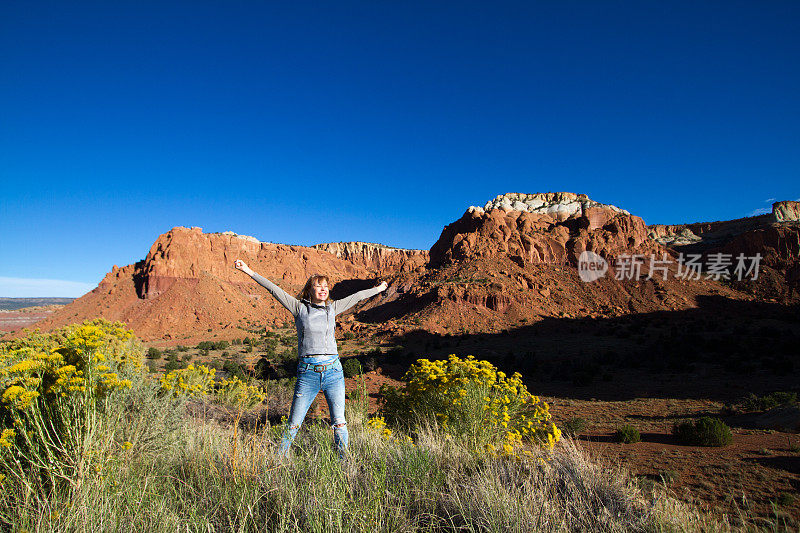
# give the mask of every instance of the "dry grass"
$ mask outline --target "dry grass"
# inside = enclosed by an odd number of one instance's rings
[[[184,406],[167,403],[142,383],[120,399],[119,407],[127,410],[136,405],[136,416],[123,417],[123,425],[107,429],[114,437],[111,442],[125,438],[133,443],[131,450],[114,452],[105,466],[77,489],[38,486],[38,490],[25,492],[6,483],[0,505],[3,529],[37,531],[146,531],[150,533],[184,531],[370,532],[453,531],[481,532],[580,531],[737,531],[723,518],[709,516],[668,496],[663,489],[645,490],[623,469],[589,457],[568,438],[559,442],[551,454],[532,448],[533,456],[522,459],[503,459],[474,455],[434,428],[421,428],[413,444],[386,439],[363,423],[362,409],[348,410],[351,444],[349,460],[342,465],[333,449],[330,426],[309,421],[299,433],[291,459],[281,460],[275,453],[281,426],[271,426],[259,412],[233,416],[231,412],[195,405],[192,416],[182,416]],[[259,423],[242,424],[250,416]]]

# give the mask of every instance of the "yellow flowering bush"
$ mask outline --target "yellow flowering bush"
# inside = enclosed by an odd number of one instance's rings
[[[79,467],[80,448],[86,443],[85,436],[95,428],[98,414],[104,411],[108,399],[115,391],[131,387],[130,373],[141,371],[143,348],[123,323],[99,319],[62,327],[50,333],[42,333],[37,330],[19,339],[0,343],[0,449],[9,451],[0,455],[0,468],[13,473],[15,467],[37,467],[51,475],[71,479]]]
[[[247,383],[236,376],[216,382],[215,377],[216,369],[203,365],[190,365],[186,368],[174,370],[161,377],[161,390],[174,396],[197,397],[211,396],[213,400],[236,409],[245,410],[250,409],[263,401],[267,397],[259,388]]]
[[[194,397],[206,395],[213,389],[215,381],[215,369],[204,365],[189,365],[187,368],[174,370],[168,373],[161,378],[161,390],[170,393],[175,397],[182,396]]]
[[[263,402],[266,396],[259,388],[246,383],[239,378],[235,376],[230,379],[222,380],[217,387],[215,393],[218,401],[224,404],[238,409],[245,410],[250,409]]]
[[[461,358],[452,354],[445,360],[418,359],[404,376],[405,386],[400,389],[382,387],[383,413],[393,423],[409,426],[415,422],[415,417],[437,423],[446,433],[459,437],[474,451],[482,450],[498,455],[514,455],[523,442],[532,442],[551,449],[560,438],[560,431],[550,420],[549,405],[527,391],[519,373],[508,376],[486,361],[477,360],[472,356]]]
[[[384,439],[396,443],[415,446],[413,440],[410,436],[394,431],[388,427],[384,417],[380,416],[374,416],[366,419],[366,426],[381,436]]]
[[[366,425],[382,435],[381,436],[387,439],[391,439],[393,434],[392,430],[388,428],[384,418],[385,417],[379,416],[367,418]]]

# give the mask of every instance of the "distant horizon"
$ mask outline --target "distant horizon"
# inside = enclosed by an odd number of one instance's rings
[[[43,2],[35,0],[0,5],[0,34],[3,118],[0,122],[0,273],[0,293],[29,296],[46,286],[69,297],[94,286],[111,267],[141,260],[157,236],[178,225],[253,236],[262,241],[308,246],[328,242],[362,241],[409,249],[429,249],[445,227],[468,209],[508,192],[570,191],[626,210],[652,225],[728,220],[766,213],[772,200],[800,198],[800,31],[800,2],[728,3],[677,1],[668,3],[563,1],[430,3],[412,0],[401,4],[345,1],[330,6],[295,3],[193,3],[165,0],[147,8],[131,2]]]

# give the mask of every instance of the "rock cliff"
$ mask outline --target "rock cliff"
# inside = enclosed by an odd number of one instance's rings
[[[746,232],[761,229],[775,223],[788,223],[800,221],[800,202],[794,201],[782,201],[773,203],[771,213],[726,221],[702,222],[688,224],[666,225],[654,225],[648,226],[648,236],[652,239],[661,244],[673,246],[682,246],[701,243],[708,245],[720,244]]]
[[[177,227],[158,237],[134,274],[139,297],[149,299],[161,295],[178,279],[196,280],[205,273],[225,282],[243,283],[242,274],[233,268],[233,261],[243,259],[256,271],[273,280],[281,280],[298,289],[312,273],[325,273],[335,280],[381,276],[403,268],[412,269],[426,261],[427,251],[405,250],[364,243],[331,243],[308,247],[262,242],[255,238],[230,232],[205,234],[200,228]]]
[[[175,227],[158,237],[143,260],[120,268],[115,265],[96,288],[36,325],[46,329],[98,316],[126,322],[144,339],[181,339],[206,334],[236,335],[249,324],[281,324],[292,318],[267,292],[249,277],[233,267],[234,260],[240,259],[291,294],[297,294],[312,273],[326,273],[334,284],[330,297],[337,299],[354,291],[374,286],[376,277],[389,275],[397,269],[410,269],[424,263],[428,252],[384,247],[378,250],[367,245],[346,247],[337,258],[332,245],[310,247],[271,243],[230,232],[204,234],[201,228]]]
[[[614,206],[591,201],[586,195],[563,192],[531,194],[510,193],[499,196],[482,207],[471,206],[459,220],[445,227],[440,237],[430,250],[430,263],[433,268],[452,261],[498,254],[507,254],[522,264],[529,263],[576,264],[581,251],[590,250],[606,258],[611,258],[623,253],[631,254],[636,253],[648,254],[661,249],[647,237],[647,227],[642,219]]]
[[[311,248],[324,251],[374,272],[380,276],[385,276],[393,272],[404,272],[414,270],[428,262],[428,250],[419,250],[395,248],[375,243],[353,242],[335,242],[315,245]]]

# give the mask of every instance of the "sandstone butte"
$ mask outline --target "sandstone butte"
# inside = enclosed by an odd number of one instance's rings
[[[33,326],[44,330],[98,316],[126,322],[143,340],[182,345],[207,338],[241,338],[254,329],[278,327],[292,318],[265,290],[232,266],[235,259],[244,259],[252,268],[295,295],[312,273],[326,273],[335,284],[331,297],[335,299],[387,280],[388,290],[356,307],[340,321],[343,330],[391,336],[419,329],[435,332],[497,332],[551,317],[593,317],[692,308],[701,294],[738,299],[778,299],[800,256],[800,202],[775,202],[771,214],[721,222],[647,226],[641,218],[615,206],[593,202],[586,195],[562,192],[529,194],[511,193],[500,195],[481,207],[470,206],[461,218],[446,226],[429,251],[403,249],[365,242],[327,243],[310,247],[266,242],[231,232],[206,234],[199,228],[176,227],[158,237],[143,260],[120,268],[115,265],[95,289]],[[646,280],[650,257],[674,259],[681,253],[761,253],[760,277],[745,290],[710,279],[682,280],[674,276],[677,264],[673,262],[666,280],[660,275]],[[591,283],[581,282],[577,269],[578,256],[588,249],[611,261],[622,255],[640,254],[646,259],[639,277],[617,280],[612,274]]]

